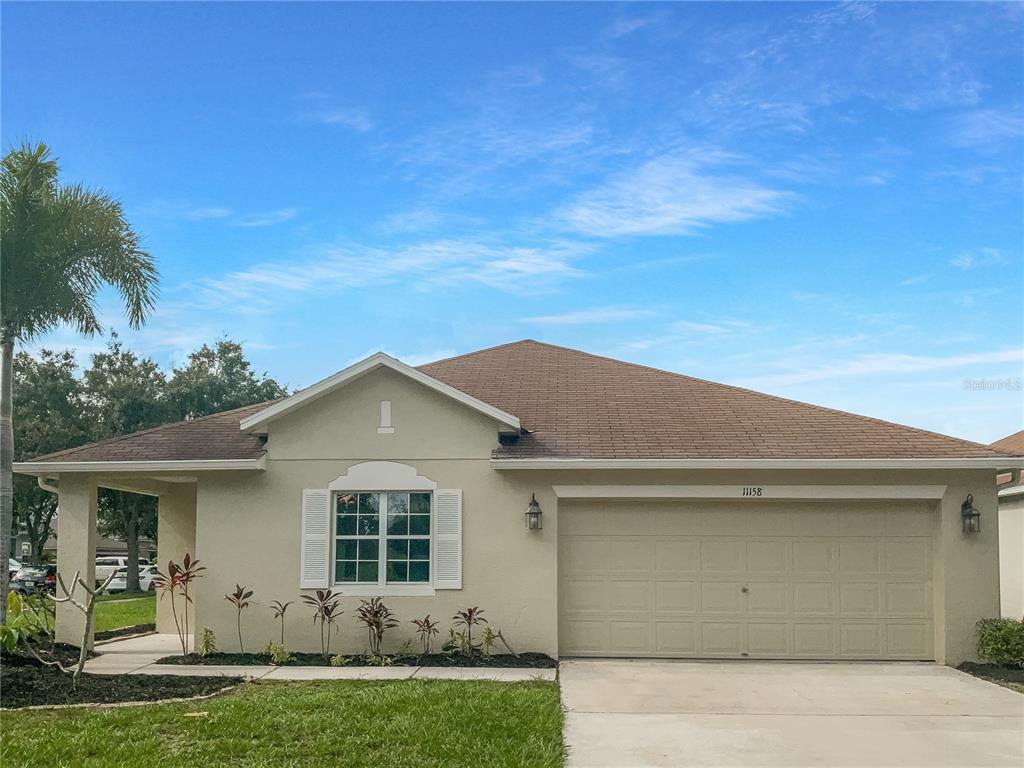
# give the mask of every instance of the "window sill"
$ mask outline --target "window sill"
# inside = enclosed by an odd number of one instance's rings
[[[376,596],[385,597],[433,597],[437,593],[431,584],[398,584],[382,585],[368,584],[336,583],[331,585],[332,589],[340,593],[342,597],[372,597]]]

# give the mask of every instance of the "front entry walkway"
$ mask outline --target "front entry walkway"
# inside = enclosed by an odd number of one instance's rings
[[[690,662],[633,660],[563,660],[560,673],[570,768],[639,768],[699,766],[858,766],[971,767],[1024,765],[1024,696],[944,666],[919,663]]]
[[[190,665],[156,664],[157,659],[181,653],[180,641],[175,634],[151,634],[97,645],[94,650],[100,655],[86,662],[85,671],[98,674],[160,674],[202,676],[242,676],[252,679],[282,680],[405,679],[489,680],[507,682],[538,680],[555,680],[556,669],[512,668],[497,668],[419,667],[413,666],[367,667],[294,666]]]

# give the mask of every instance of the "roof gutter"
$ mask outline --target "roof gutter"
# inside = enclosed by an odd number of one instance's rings
[[[12,466],[15,472],[26,475],[49,476],[65,473],[86,473],[91,472],[114,473],[130,472],[135,473],[167,472],[226,471],[265,470],[266,457],[255,459],[178,460],[156,461],[61,461],[17,462]]]
[[[649,458],[625,459],[555,458],[491,459],[490,466],[497,470],[540,470],[563,469],[586,470],[637,469],[935,469],[1001,469],[1024,468],[1024,457],[970,457],[966,458],[854,458],[837,459],[823,458],[764,459],[760,458]]]

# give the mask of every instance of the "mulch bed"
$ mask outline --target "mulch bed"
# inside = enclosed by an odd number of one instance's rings
[[[242,678],[228,677],[188,677],[169,675],[103,675],[82,673],[73,689],[71,676],[51,667],[47,667],[32,658],[16,654],[4,654],[0,662],[0,706],[7,708],[19,708],[29,706],[93,703],[108,704],[127,702],[153,701],[172,698],[184,698],[214,693],[239,682]],[[77,656],[77,650],[70,645],[58,650],[66,663]]]
[[[1024,668],[1016,665],[1002,665],[987,663],[964,662],[957,667],[957,669],[980,678],[1000,682],[1008,682],[1024,684]]]
[[[539,653],[523,653],[516,656],[505,654],[467,657],[459,655],[435,654],[424,656],[390,656],[392,666],[459,667],[555,668],[559,662],[545,654]],[[170,656],[159,659],[156,664],[191,665],[273,665],[269,655],[249,653],[214,653],[204,656],[196,654]],[[293,658],[281,666],[329,666],[329,659],[320,653],[292,653]],[[344,666],[357,667],[376,666],[369,663],[364,655],[347,656],[349,660]]]
[[[101,632],[96,632],[94,639],[98,641],[108,640],[116,638],[141,634],[155,632],[156,628],[155,623],[147,623],[114,629]]]

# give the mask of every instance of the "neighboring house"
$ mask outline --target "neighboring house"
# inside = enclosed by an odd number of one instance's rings
[[[394,648],[413,636],[410,620],[429,614],[444,623],[459,609],[478,605],[516,648],[570,656],[855,659],[934,659],[951,665],[974,656],[974,622],[1000,612],[995,473],[1022,466],[1022,460],[964,440],[531,341],[521,341],[413,368],[380,352],[283,400],[169,425],[16,464],[16,470],[59,483],[62,520],[58,563],[65,572],[92,565],[97,485],[160,494],[159,537],[162,559],[198,556],[207,569],[195,586],[194,628],[210,627],[225,641],[235,633],[235,611],[224,597],[239,582],[254,590],[254,604],[242,619],[248,649],[263,648],[278,632],[268,603],[329,587],[345,595],[337,649],[362,652],[365,635],[351,616],[361,597],[381,595],[402,621],[389,640]],[[294,650],[315,650],[319,636],[305,604],[289,610],[288,645]],[[964,533],[963,510],[980,510],[980,532]],[[62,612],[61,639],[74,639],[76,614]],[[529,530],[527,512],[535,496],[543,528]],[[167,600],[159,605],[158,626],[172,631]]]
[[[96,557],[109,556],[127,556],[127,543],[120,539],[99,536],[96,542]],[[27,560],[31,545],[27,534],[20,531],[17,537],[12,556]],[[146,537],[139,537],[139,557],[153,559],[156,554],[156,543]],[[43,551],[45,558],[50,559],[56,557],[58,545],[56,536],[52,535],[44,542]],[[55,517],[53,524],[54,528],[58,526],[58,521]]]
[[[999,475],[997,479],[999,518],[999,551],[1001,592],[1000,602],[1002,617],[1021,619],[1024,615],[1024,477],[1020,470]],[[1024,430],[993,443],[990,447],[1002,453],[1024,455]]]

